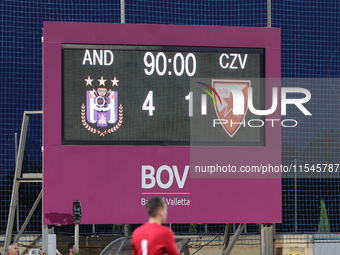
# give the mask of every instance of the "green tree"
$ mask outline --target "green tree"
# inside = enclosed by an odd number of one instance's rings
[[[118,224],[113,224],[113,232],[115,233],[119,232],[117,233],[121,232],[124,232],[124,225]]]
[[[320,213],[320,219],[318,227],[318,232],[330,232],[330,227],[327,212],[326,206],[324,201],[322,198],[321,202]]]
[[[197,233],[196,224],[190,224],[189,233]]]
[[[258,225],[258,232],[261,233],[261,223],[256,224]]]

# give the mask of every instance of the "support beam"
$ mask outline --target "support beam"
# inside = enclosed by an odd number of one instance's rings
[[[274,254],[274,241],[273,243],[274,235],[274,229],[273,224],[261,224],[261,255],[270,255]]]
[[[246,223],[243,223],[239,225],[230,242],[226,248],[224,252],[224,253],[221,254],[223,255],[229,255],[231,252],[238,239],[246,225]]]
[[[121,22],[122,24],[125,23],[125,0],[120,0],[121,17]]]
[[[18,178],[17,180],[21,183],[25,183],[42,182],[43,180],[43,174],[41,173],[29,173],[27,174],[23,174],[22,178]]]
[[[51,255],[49,254],[48,253],[48,233],[49,235],[48,230],[48,225],[42,225],[42,250],[46,252],[47,255]]]
[[[51,250],[51,246],[53,244],[49,242],[50,238],[48,237],[52,234],[54,234],[54,225],[42,225],[42,250],[46,252],[47,255],[51,255],[49,252]],[[52,252],[52,255],[56,254],[54,249],[54,252]]]
[[[14,241],[15,243],[19,243],[18,242],[26,227],[31,218],[39,203],[42,197],[43,190],[42,192],[42,189],[38,196],[29,213],[27,217],[26,218],[25,222],[24,222],[22,227],[21,228]]]
[[[18,195],[19,187],[20,184],[18,180],[21,176],[22,164],[24,155],[26,139],[29,119],[29,114],[42,114],[42,111],[24,111],[23,116],[19,145],[15,169],[13,185],[11,199],[7,224],[6,233],[4,243],[4,254],[8,254],[8,246],[10,245],[12,238],[12,234],[15,215],[16,207],[16,203]]]
[[[181,248],[179,253],[182,254],[184,253],[184,251],[188,244],[191,240],[192,239],[186,239],[185,238],[184,243]]]
[[[224,254],[227,247],[229,243],[230,239],[231,232],[232,226],[232,224],[226,224],[225,230],[224,241],[222,247],[222,255]]]
[[[17,158],[16,163],[14,178],[12,192],[8,219],[4,244],[4,254],[8,254],[8,246],[10,245],[12,237],[12,233],[16,208],[16,202],[18,194],[19,186],[20,185],[18,181],[17,180],[21,175],[22,164],[23,160],[26,140],[28,124],[29,119],[29,115],[24,112],[23,117],[20,139],[19,143],[18,154]]]
[[[75,243],[74,241],[75,247],[75,253],[78,253],[79,251],[79,224],[75,224]]]
[[[267,0],[267,27],[271,28],[270,27],[272,26],[271,21],[272,20],[271,17],[271,0]]]
[[[130,231],[131,233],[131,225],[129,224],[125,224],[124,227],[124,233],[126,237],[130,236],[131,235]]]
[[[19,196],[17,196],[16,207],[16,211],[17,227],[17,232],[21,231],[20,230],[19,224],[20,222],[19,204]],[[18,139],[17,133],[15,133],[15,165],[16,163],[16,162],[18,154],[18,144],[17,139],[18,141],[17,137]]]

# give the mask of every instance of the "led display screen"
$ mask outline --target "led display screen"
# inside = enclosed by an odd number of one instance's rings
[[[250,119],[259,118],[247,110],[248,106],[245,102],[245,114],[240,116],[233,115],[231,95],[227,88],[228,84],[240,85],[247,94],[247,87],[253,88],[253,104],[256,109],[263,109],[264,95],[264,86],[259,78],[264,77],[264,49],[238,48],[158,46],[87,45],[63,44],[62,48],[63,94],[63,127],[62,132],[63,144],[79,144],[164,145],[213,144],[222,145],[264,145],[264,127],[252,128],[238,124]],[[234,116],[234,123],[212,128],[218,119],[223,120],[227,115]]]

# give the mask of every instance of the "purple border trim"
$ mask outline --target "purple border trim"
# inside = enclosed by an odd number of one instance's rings
[[[189,165],[190,157],[190,147],[120,146],[61,146],[61,47],[61,43],[148,45],[204,46],[211,47],[246,47],[265,48],[265,70],[266,78],[280,78],[281,39],[280,29],[274,28],[224,27],[202,26],[128,24],[44,22],[44,92],[44,124],[44,224],[70,224],[72,216],[72,201],[79,198],[83,207],[83,224],[142,223],[146,218],[141,202],[141,196],[150,197],[150,195],[142,195],[140,165],[152,165],[156,167],[163,165],[177,165],[182,172],[185,165]],[[281,222],[281,179],[192,179],[188,178],[185,188],[190,194],[191,206],[171,206],[168,221],[173,223],[254,222]],[[240,152],[254,154],[261,158],[271,157],[275,162],[281,162],[281,126],[269,128],[270,123],[266,123],[266,146],[262,148],[228,148],[231,157],[239,158]],[[220,211],[211,219],[211,205],[221,204],[221,200],[225,204],[237,204],[237,210]],[[108,170],[100,170],[93,160],[104,154],[113,155],[110,164],[102,168]],[[271,106],[271,89],[273,83],[266,87],[266,108]],[[281,119],[279,109],[270,118]],[[228,195],[241,187],[243,192]],[[175,192],[177,187],[168,189]],[[214,196],[207,194],[208,189]],[[125,187],[124,183],[129,183],[129,187]],[[256,201],[259,196],[262,201]],[[275,84],[278,88],[281,84]],[[155,188],[151,191],[159,191]]]

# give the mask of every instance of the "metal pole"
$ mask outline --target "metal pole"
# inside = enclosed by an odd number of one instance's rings
[[[75,224],[75,253],[78,253],[79,251],[79,224]]]
[[[20,220],[19,215],[19,193],[17,197],[16,207],[16,211],[17,225],[16,223],[17,227],[17,232],[19,232],[20,228],[19,224]],[[17,133],[15,133],[15,163],[17,162],[18,152],[17,136]]]
[[[267,27],[269,27],[270,29],[271,25],[271,0],[267,0]]]
[[[92,232],[95,233],[95,224],[92,224]]]
[[[125,23],[125,0],[121,0],[120,2],[121,12],[121,22],[122,24]]]
[[[294,197],[295,201],[295,233],[297,233],[297,173],[296,168],[297,170],[297,161],[295,158],[295,184],[294,182],[295,190],[295,199]]]
[[[125,236],[130,236],[130,224],[125,224],[124,227]]]
[[[45,200],[42,198],[42,239],[42,250],[44,250],[45,251],[47,255],[51,255],[47,253],[49,249],[48,250],[49,245],[48,240],[48,226],[43,224],[44,214],[44,204],[43,200]],[[44,71],[43,58],[44,60],[43,53],[44,46],[43,44],[44,40],[43,36],[41,37],[42,51],[42,91],[44,91],[43,80],[44,82]],[[42,154],[42,172],[44,175],[44,164],[43,159],[44,161],[43,150],[43,145],[42,146],[41,150]],[[43,134],[42,136],[42,145],[43,143],[44,144],[43,138]],[[43,128],[42,129],[42,135],[43,133]],[[42,103],[43,101],[43,96],[42,98]],[[43,28],[42,31],[43,33]],[[43,127],[43,125],[41,126]],[[42,119],[43,121],[43,118]],[[43,187],[43,184],[42,185]]]
[[[273,224],[261,224],[261,255],[273,255],[274,253],[274,244],[273,240],[274,236],[273,235],[274,231],[273,230]]]
[[[48,245],[49,247],[48,240],[48,225],[42,225],[42,250],[44,250],[45,251],[47,255],[51,255],[49,254],[48,253]]]

